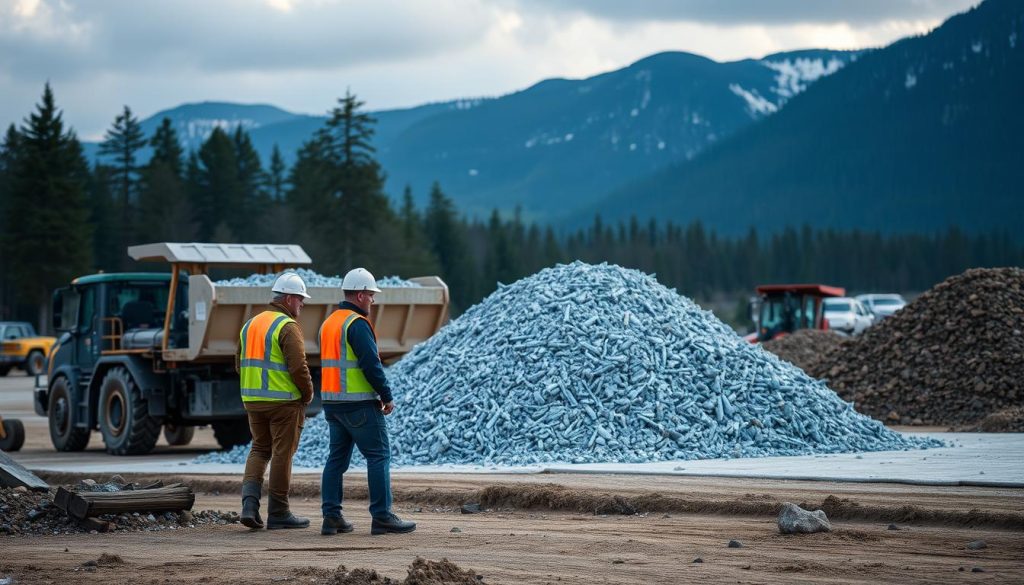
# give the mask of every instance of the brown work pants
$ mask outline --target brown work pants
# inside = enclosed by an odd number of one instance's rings
[[[272,517],[289,513],[288,497],[292,468],[292,458],[297,449],[305,418],[305,406],[299,400],[288,402],[246,402],[245,406],[253,439],[250,453],[246,462],[244,477],[245,482],[253,481],[262,485],[264,475],[269,461],[270,467],[268,512]]]

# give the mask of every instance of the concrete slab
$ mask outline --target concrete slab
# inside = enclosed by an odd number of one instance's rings
[[[924,450],[788,457],[675,461],[644,464],[584,464],[556,463],[521,467],[464,465],[394,466],[392,471],[403,473],[467,473],[471,474],[510,473],[565,473],[644,474],[828,481],[898,483],[925,485],[961,485],[1003,487],[1024,487],[1024,434],[954,433],[908,433],[914,435],[935,437],[948,443],[949,447]],[[35,471],[63,471],[89,474],[132,473],[240,474],[244,471],[242,465],[208,464],[190,463],[195,453],[178,456],[168,454],[155,461],[151,458],[114,458],[101,462],[76,464],[71,456],[58,462],[42,458],[18,457],[22,464]],[[297,468],[295,474],[320,474],[320,468]]]

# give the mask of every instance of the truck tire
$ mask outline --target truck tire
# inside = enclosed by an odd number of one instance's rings
[[[195,431],[195,426],[177,425],[169,423],[165,423],[163,429],[163,435],[168,444],[172,446],[182,446],[190,444],[194,437]]]
[[[91,429],[78,427],[77,423],[74,393],[66,377],[62,376],[55,379],[50,387],[47,410],[49,431],[52,443],[57,451],[68,452],[83,451],[88,444],[91,436]]]
[[[127,369],[123,367],[114,367],[106,373],[101,384],[99,396],[98,411],[99,426],[107,452],[116,455],[135,455],[149,453],[156,444],[161,428],[161,422],[148,414],[148,405]]]
[[[3,427],[6,438],[0,439],[0,450],[8,452],[14,452],[20,450],[24,443],[25,439],[25,430],[22,421],[17,419],[8,419],[3,421]]]
[[[239,420],[220,421],[212,423],[212,426],[215,438],[222,449],[228,450],[238,445],[243,445],[251,442],[252,438],[247,418]]]
[[[46,364],[46,358],[42,351],[38,350],[33,350],[28,355],[25,364],[25,369],[29,376],[35,376],[45,372]]]
[[[9,372],[11,368],[10,366],[0,366],[0,377],[6,377]]]

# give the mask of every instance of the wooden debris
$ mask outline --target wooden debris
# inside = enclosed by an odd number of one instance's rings
[[[0,487],[18,487],[23,486],[28,489],[36,491],[45,491],[49,489],[49,485],[44,481],[27,469],[15,461],[8,455],[0,450]]]
[[[105,514],[118,514],[139,512],[154,513],[171,511],[175,512],[191,509],[195,500],[195,493],[190,487],[179,484],[149,489],[129,490],[114,492],[72,492],[60,487],[54,499],[54,504],[74,518],[83,519]]]

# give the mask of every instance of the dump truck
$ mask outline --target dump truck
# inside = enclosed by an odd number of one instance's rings
[[[43,373],[47,357],[57,338],[37,335],[33,325],[27,322],[0,322],[0,377],[7,375],[12,368],[21,368],[31,376]]]
[[[756,327],[755,331],[744,338],[753,343],[768,341],[794,332],[800,329],[828,329],[828,323],[823,314],[823,299],[828,298],[845,296],[845,288],[819,284],[769,284],[756,287],[757,296],[752,299],[749,306],[749,313]]]
[[[162,430],[169,445],[183,445],[191,441],[196,426],[210,425],[219,444],[225,449],[251,441],[234,363],[242,324],[266,307],[271,298],[270,287],[220,286],[208,277],[212,268],[242,268],[259,274],[275,274],[285,269],[311,265],[311,259],[299,245],[157,243],[128,247],[128,255],[136,261],[170,263],[170,272],[102,273],[79,277],[53,295],[53,327],[61,333],[47,363],[47,373],[37,377],[34,392],[34,411],[48,418],[51,440],[57,451],[80,451],[88,445],[93,430],[99,430],[107,452],[119,455],[150,453]],[[434,334],[448,319],[449,293],[446,285],[437,275],[410,279],[419,287],[384,288],[376,296],[369,320],[376,330],[381,358],[388,364]],[[319,327],[344,296],[340,288],[311,286],[299,320],[317,392],[306,416],[319,413]]]

